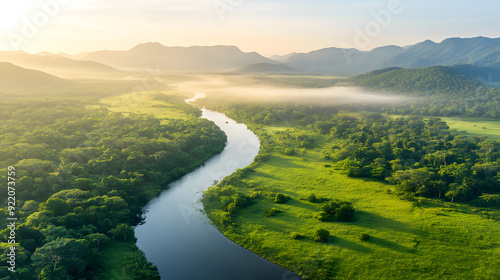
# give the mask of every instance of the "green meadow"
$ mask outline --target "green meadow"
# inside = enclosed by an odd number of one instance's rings
[[[102,99],[100,103],[109,110],[113,112],[143,114],[151,114],[160,119],[183,119],[185,120],[189,118],[188,112],[194,112],[197,110],[190,105],[184,104],[183,99],[192,98],[192,94],[186,94],[184,95],[178,92],[162,91],[144,91],[125,94]]]
[[[490,139],[498,141],[500,138],[500,122],[497,120],[493,120],[485,118],[479,118],[469,117],[465,118],[455,117],[443,117],[442,120],[446,121],[449,127],[453,129],[457,129],[459,131],[464,131],[467,135],[474,136],[485,136]]]
[[[283,204],[277,204],[269,197],[260,198],[253,204],[235,213],[232,227],[220,228],[226,236],[262,256],[300,274],[305,279],[500,279],[500,223],[490,218],[492,213],[499,214],[496,210],[478,209],[465,204],[453,203],[442,200],[421,198],[413,202],[401,199],[396,194],[392,186],[376,181],[349,178],[323,157],[322,151],[328,149],[328,142],[316,134],[316,146],[312,149],[303,149],[294,156],[286,156],[271,144],[265,144],[264,150],[271,151],[267,159],[252,166],[253,171],[242,180],[261,189],[287,195],[292,199]],[[313,193],[318,197],[350,201],[356,210],[354,222],[322,222],[313,216],[319,211],[319,204],[306,200]],[[298,128],[262,127],[253,130],[261,137],[276,139],[276,132],[286,130],[293,135],[306,132]],[[331,236],[328,243],[319,243],[312,240],[315,231],[320,228],[328,230]],[[271,217],[265,215],[271,207],[283,211]],[[364,241],[359,238],[364,233],[371,237]],[[239,189],[249,195],[253,190]]]

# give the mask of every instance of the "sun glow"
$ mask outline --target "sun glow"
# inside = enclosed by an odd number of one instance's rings
[[[23,17],[25,17],[27,12],[30,7],[30,3],[35,1],[18,0],[20,1],[13,0],[8,1],[0,1],[0,30],[4,31],[8,31],[15,26],[22,23]]]

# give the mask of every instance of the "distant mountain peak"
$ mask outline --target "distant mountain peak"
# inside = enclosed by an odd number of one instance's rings
[[[44,52],[40,52],[35,55],[44,56],[55,56],[55,54],[49,52],[43,51]]]
[[[158,42],[145,42],[147,43],[142,43],[137,45],[129,50],[129,51],[133,51],[156,50],[160,50],[165,48],[167,47]]]

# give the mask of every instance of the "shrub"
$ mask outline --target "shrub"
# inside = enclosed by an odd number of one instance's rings
[[[339,221],[345,221],[343,222],[350,221],[354,221],[354,213],[355,211],[351,204],[345,204],[347,205],[343,205],[339,208],[338,209],[336,215],[336,220]]]
[[[283,211],[281,210],[276,208],[272,208],[268,210],[267,209],[266,215],[267,217],[274,216],[279,213]]]
[[[370,235],[365,233],[362,233],[359,238],[361,241],[366,241],[370,239]]]
[[[292,239],[301,239],[305,236],[297,232],[292,232],[290,235]]]
[[[289,200],[288,199],[285,195],[281,193],[277,193],[274,199],[274,202],[277,203],[282,204],[280,203],[285,203]]]
[[[307,199],[308,201],[314,203],[318,202],[318,199],[314,193],[313,193],[309,195]]]
[[[292,148],[287,148],[284,150],[284,154],[287,155],[291,156],[295,154],[295,150]]]
[[[324,243],[328,242],[328,240],[330,236],[330,234],[328,230],[320,228],[315,231],[314,237],[314,241],[319,242],[324,242]]]
[[[256,200],[256,199],[260,198],[261,194],[260,195],[260,191],[255,191],[257,192],[254,192],[249,195],[250,199]]]
[[[327,202],[320,206],[320,212],[316,216],[319,220],[324,221],[354,221],[354,215],[355,211],[350,202],[336,200],[332,202]]]

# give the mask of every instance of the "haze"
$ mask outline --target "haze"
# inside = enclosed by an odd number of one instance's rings
[[[228,80],[222,77],[204,76],[206,77],[197,76],[195,81],[182,82],[178,84],[172,84],[180,89],[193,93],[202,93],[211,98],[227,101],[239,101],[263,103],[278,103],[282,102],[287,103],[322,104],[375,104],[400,103],[414,101],[414,98],[402,96],[375,94],[358,87],[350,87],[338,86],[326,88],[287,88],[268,86],[238,80],[238,82]]]

